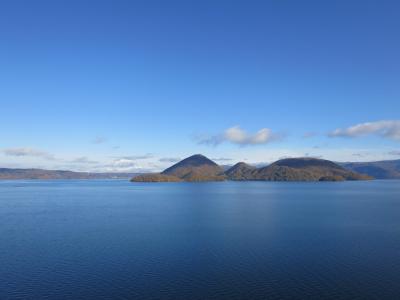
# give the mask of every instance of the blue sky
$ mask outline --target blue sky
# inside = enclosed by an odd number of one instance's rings
[[[400,158],[400,3],[395,1],[58,1],[0,1],[0,126],[0,167],[36,167],[94,171],[133,171],[162,169],[178,159],[196,153],[202,153],[224,165],[243,160],[252,163],[265,163],[289,156],[312,156],[341,161],[363,161]]]

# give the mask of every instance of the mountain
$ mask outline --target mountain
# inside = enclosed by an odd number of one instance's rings
[[[400,160],[386,160],[388,161],[365,162],[358,162],[340,163],[343,167],[352,171],[361,173],[366,174],[373,177],[377,179],[400,179]]]
[[[22,169],[0,168],[0,180],[10,179],[125,179],[132,178],[131,181],[142,182],[168,182],[191,181],[254,180],[279,181],[327,181],[350,180],[362,180],[374,178],[379,179],[400,179],[400,160],[369,162],[362,162],[336,163],[326,160],[311,158],[293,158],[280,160],[267,166],[259,168],[240,162],[231,167],[226,170],[225,169],[203,155],[198,154],[189,157],[168,168],[160,173],[147,174],[123,173],[97,173],[77,172],[62,170]]]
[[[350,171],[331,161],[313,158],[289,158],[280,160],[268,166],[258,169],[253,175],[253,180],[282,181],[332,181],[355,180],[363,180],[372,179],[371,177]]]
[[[164,170],[163,172],[154,174],[146,174],[134,177],[131,181],[138,182],[153,182],[160,181],[158,182],[185,181],[193,182],[196,181],[221,181],[227,179],[222,168],[214,162],[206,157],[200,154],[196,154],[185,159]]]
[[[280,160],[268,166],[259,168],[249,165],[243,162],[239,162],[224,172],[223,168],[203,155],[198,154],[189,157],[179,162],[160,173],[145,174],[121,173],[97,173],[77,172],[61,170],[27,169],[20,169],[0,168],[0,180],[3,179],[125,179],[132,178],[131,181],[140,182],[170,182],[191,181],[253,180],[278,181],[328,181],[351,180],[364,180],[372,177],[380,179],[396,178],[400,178],[400,160],[359,163],[345,163],[339,164],[326,160],[311,158],[293,158]]]
[[[134,173],[95,173],[77,172],[61,170],[55,170],[33,169],[18,169],[4,168],[0,168],[0,180],[25,179],[125,179],[130,178],[136,174]]]
[[[350,171],[333,162],[326,160],[311,158],[293,158],[280,160],[268,166],[260,168],[254,167],[242,162],[238,163],[224,172],[222,168],[205,156],[197,154],[187,158],[181,161],[160,173],[150,174],[145,174],[134,177],[131,181],[138,182],[204,181],[239,180],[245,181],[249,180],[272,181],[332,181],[355,180],[364,180],[371,179],[371,177]]]
[[[226,171],[225,172],[226,175],[229,180],[252,180],[252,179],[257,168],[243,162],[239,162],[230,168]]]
[[[196,154],[185,159],[168,168],[161,173],[163,175],[174,176],[179,178],[184,181],[221,181],[226,179],[225,177],[223,168],[211,160],[204,156],[200,154]]]

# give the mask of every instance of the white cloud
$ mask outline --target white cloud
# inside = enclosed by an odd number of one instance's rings
[[[115,159],[117,160],[113,160],[109,165],[109,166],[117,168],[132,168],[137,166],[137,164],[131,160],[127,159]]]
[[[222,134],[217,135],[209,137],[204,137],[199,139],[199,143],[202,144],[216,146],[224,142],[228,142],[244,146],[247,145],[255,145],[266,144],[270,142],[274,141],[282,137],[273,133],[269,128],[263,128],[259,130],[253,134],[248,133],[239,126],[235,126],[225,130]]]
[[[369,122],[363,123],[352,126],[344,129],[340,128],[335,130],[328,135],[331,137],[357,137],[371,135],[376,135],[382,137],[389,138],[395,140],[400,140],[400,120],[381,120],[383,121]]]
[[[0,155],[0,166],[31,168],[56,169],[61,169],[74,171],[93,172],[151,172],[163,170],[162,166],[153,163],[158,161],[153,154],[149,153],[145,154],[108,157],[98,157],[96,160],[88,156],[62,157],[54,155],[45,151],[27,147],[23,148],[12,148],[0,149],[0,153],[5,156]],[[19,156],[24,163],[20,165],[20,160],[16,160]],[[15,159],[10,159],[12,155]]]
[[[112,161],[102,164],[97,165],[94,170],[96,171],[107,172],[135,172],[133,173],[139,172],[137,173],[144,172],[150,172],[159,171],[159,167],[156,165],[150,162],[146,163],[139,163],[129,159],[119,158],[115,159],[112,160]]]
[[[27,157],[25,156],[32,157],[37,157],[48,160],[55,160],[55,159],[54,155],[49,153],[45,151],[40,150],[27,147],[23,148],[11,148],[3,149],[2,151],[5,155],[9,156],[22,157]]]

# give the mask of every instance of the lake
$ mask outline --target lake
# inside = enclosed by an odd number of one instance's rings
[[[120,180],[103,180],[33,181],[0,181],[0,299],[263,299],[289,299],[310,298],[333,299],[394,299],[400,297],[400,181],[327,182],[309,183],[265,182],[165,183],[132,183]]]

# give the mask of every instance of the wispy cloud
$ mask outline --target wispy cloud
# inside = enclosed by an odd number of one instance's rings
[[[388,138],[395,140],[400,140],[400,120],[381,120],[383,121],[369,122],[359,124],[346,128],[340,128],[335,130],[328,135],[331,137],[348,137],[352,138],[370,135],[376,135],[381,137]]]
[[[107,172],[134,172],[132,173],[150,172],[159,171],[160,167],[152,163],[148,163],[142,164],[128,159],[118,158],[106,163],[97,165],[96,168],[98,171]]]
[[[304,157],[315,158],[320,159],[324,157],[321,155],[316,155],[309,153],[304,153],[303,157],[304,155]]]
[[[70,161],[71,163],[86,164],[96,164],[100,162],[92,160],[91,160],[88,158],[84,156],[80,157],[74,159]]]
[[[389,155],[400,156],[400,150],[394,150],[396,151],[392,151],[388,152]]]
[[[219,162],[229,162],[233,160],[232,158],[227,158],[222,157],[218,158],[212,158],[211,160]]]
[[[160,158],[159,161],[160,162],[174,163],[180,161],[180,158],[168,157],[163,157],[165,158]]]
[[[108,166],[118,168],[130,168],[137,167],[137,164],[131,160],[123,159],[116,159],[107,165]]]
[[[150,153],[146,153],[148,154],[139,155],[135,155],[119,156],[114,158],[120,159],[131,160],[131,161],[140,160],[149,159],[154,158],[154,155]]]
[[[121,156],[111,157],[112,159],[105,163],[100,163],[95,167],[99,170],[109,172],[148,172],[160,169],[159,167],[152,162],[147,160],[148,159],[155,158],[153,154],[147,153],[149,154],[139,155]]]
[[[283,136],[273,133],[269,128],[263,128],[252,134],[247,132],[238,126],[234,126],[225,130],[223,133],[208,137],[203,137],[199,138],[198,143],[212,146],[216,146],[222,143],[227,142],[243,146],[251,145],[255,145],[266,144],[278,140]]]
[[[97,136],[97,138],[96,136],[92,142],[94,144],[102,144],[106,142],[107,142],[107,138],[101,136]]]
[[[8,156],[23,157],[37,157],[48,160],[55,160],[55,159],[54,155],[45,151],[27,147],[23,148],[11,148],[3,149],[1,152]]]
[[[303,138],[305,138],[305,139],[314,137],[318,135],[318,133],[314,132],[306,132],[303,134]]]

